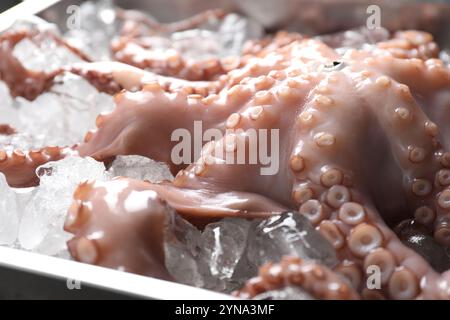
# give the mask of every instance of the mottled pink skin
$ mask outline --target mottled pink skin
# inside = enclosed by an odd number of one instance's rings
[[[402,299],[443,297],[435,283],[444,280],[420,256],[404,246],[385,223],[393,224],[411,215],[417,208],[425,206],[432,211],[436,208],[435,200],[444,187],[434,183],[436,174],[443,169],[443,149],[433,123],[428,117],[430,106],[424,107],[423,93],[417,99],[402,82],[414,81],[401,73],[401,63],[418,61],[409,57],[426,57],[433,54],[431,40],[419,34],[408,33],[404,40],[378,45],[375,57],[370,52],[351,50],[343,57],[319,41],[287,38],[286,45],[276,45],[274,50],[258,49],[254,57],[247,60],[245,66],[227,73],[225,87],[216,95],[205,97],[169,93],[156,84],[147,85],[137,93],[124,92],[116,97],[117,109],[110,114],[101,116],[98,127],[78,149],[81,155],[91,155],[98,159],[107,159],[118,154],[141,154],[170,164],[176,171],[181,168],[171,163],[170,151],[174,145],[170,140],[171,131],[182,127],[192,132],[193,120],[203,120],[203,129],[216,128],[224,132],[226,128],[280,129],[280,168],[276,175],[260,175],[261,165],[222,164],[216,150],[228,149],[230,141],[242,142],[248,154],[249,146],[242,133],[226,137],[212,145],[205,146],[199,160],[178,173],[173,184],[153,185],[153,189],[163,198],[181,194],[196,194],[195,206],[226,192],[247,192],[252,204],[255,194],[278,202],[280,207],[294,208],[307,215],[337,250],[342,263],[336,270],[349,277],[364,298],[385,298]],[[384,275],[381,290],[365,289],[367,266],[376,261]],[[184,214],[189,218],[212,217],[201,209],[186,215],[193,207],[190,197],[177,197],[176,209],[185,208]],[[430,74],[435,83],[416,90],[431,95],[439,88],[444,91],[448,87]],[[336,60],[343,61],[343,67],[324,69],[324,65]],[[227,200],[215,214],[223,218],[223,212],[233,207]],[[321,215],[313,216],[310,211],[312,205]],[[357,219],[351,217],[356,208],[361,212]],[[436,239],[445,244],[444,232]],[[233,146],[229,151],[233,160],[236,156]],[[425,289],[422,283],[434,283]],[[242,212],[253,212],[243,206]],[[389,68],[389,64],[400,67]],[[442,67],[442,73],[449,72]]]

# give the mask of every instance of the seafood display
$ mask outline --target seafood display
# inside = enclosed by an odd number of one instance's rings
[[[352,40],[344,33],[314,37],[301,33],[281,31],[268,35],[250,19],[213,9],[179,22],[164,24],[143,13],[101,6],[95,10],[114,10],[114,22],[97,21],[98,30],[104,30],[108,48],[101,51],[78,44],[76,30],[63,35],[47,24],[20,23],[0,35],[0,97],[4,115],[0,117],[0,222],[0,243],[83,262],[227,293],[246,299],[450,299],[450,68],[440,57],[440,49],[430,33],[414,30],[354,29]],[[93,4],[88,3],[83,10],[92,12]],[[34,57],[25,56],[34,47]]]

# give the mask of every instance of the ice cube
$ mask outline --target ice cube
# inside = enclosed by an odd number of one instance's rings
[[[28,150],[37,148],[41,148],[45,146],[45,138],[43,134],[37,135],[33,135],[26,133],[16,133],[9,135],[0,135],[0,149],[10,151],[18,149],[19,150]]]
[[[110,60],[110,41],[117,33],[118,27],[117,29],[116,12],[112,0],[105,0],[95,2],[87,1],[80,5],[78,15],[79,23],[70,27],[68,32],[64,36],[67,41],[72,45],[88,55],[94,60]]]
[[[80,142],[87,131],[95,127],[95,120],[99,113],[111,111],[115,106],[113,97],[107,94],[98,92],[90,83],[78,76],[67,74],[57,79],[62,84],[56,84],[51,88],[51,92],[47,92],[40,95],[32,102],[20,97],[13,99],[9,96],[9,91],[5,84],[0,82],[0,99],[4,98],[5,103],[2,107],[4,112],[0,112],[0,124],[7,123],[16,128],[19,134],[11,136],[0,136],[0,146],[10,145],[10,149],[15,147],[25,150],[51,145],[72,145]]]
[[[439,59],[441,59],[445,65],[450,65],[450,50],[446,49],[442,49],[439,55]]]
[[[70,238],[70,234],[63,232],[63,225],[67,211],[72,201],[73,191],[80,182],[90,179],[104,180],[110,177],[105,172],[104,164],[91,158],[69,157],[59,161],[47,163],[36,170],[40,173],[40,184],[35,193],[25,208],[23,216],[20,222],[19,233],[18,239],[21,246],[26,249],[53,255],[55,255],[66,249],[66,241]]]
[[[223,56],[234,55],[240,56],[242,48],[245,42],[251,39],[261,38],[263,34],[263,27],[255,21],[247,17],[236,14],[228,14],[224,19],[218,30],[218,35],[222,45]]]
[[[176,280],[183,283],[224,292],[230,292],[239,288],[251,277],[255,276],[259,267],[267,262],[279,262],[283,255],[295,255],[307,260],[314,260],[331,267],[337,264],[335,249],[314,229],[306,218],[295,212],[286,212],[267,219],[257,219],[250,221],[239,218],[226,218],[214,223],[208,224],[202,232],[179,216],[171,222],[166,235],[166,265],[169,271]]]
[[[356,49],[360,49],[369,46],[369,48],[373,44],[389,39],[390,35],[389,31],[384,28],[379,28],[372,30],[365,27],[359,27],[361,28],[352,29],[345,31],[327,35],[322,36],[318,36],[317,38],[333,48],[337,48],[339,52],[343,53],[350,48]]]
[[[19,117],[17,107],[16,109],[14,105],[14,101],[11,97],[9,89],[6,83],[0,80],[0,98],[2,111],[0,114],[0,124],[8,124],[14,127],[17,127],[19,123]]]
[[[34,71],[44,71],[47,73],[54,71],[60,68],[74,63],[84,61],[67,48],[58,44],[52,37],[48,37],[41,40],[38,43],[34,42],[30,39],[26,38],[17,43],[13,50],[13,54],[21,63],[26,69]]]
[[[19,220],[17,204],[17,200],[16,196],[14,192],[9,186],[3,173],[0,173],[0,245],[12,245],[16,241],[19,225]]]
[[[166,180],[173,181],[173,177],[168,168],[166,164],[155,161],[146,157],[135,155],[131,155],[127,156],[118,156],[113,162],[109,170],[110,173],[114,176],[123,176],[140,180],[147,180],[154,183]]]
[[[249,237],[247,256],[250,262],[256,266],[260,266],[268,262],[279,262],[284,255],[295,255],[306,260],[314,260],[329,267],[334,267],[337,263],[336,252],[329,242],[318,233],[304,216],[296,212],[286,212],[261,221],[252,231]]]
[[[208,260],[211,274],[220,279],[230,279],[233,275],[235,268],[241,257],[246,247],[247,237],[251,223],[244,219],[236,218],[226,218],[218,222],[207,225],[202,234],[201,239],[204,257]]]
[[[17,129],[21,132],[26,132],[33,136],[37,137],[42,136],[43,145],[72,145],[80,142],[87,131],[95,127],[95,120],[99,113],[111,111],[114,107],[113,97],[103,93],[99,93],[96,89],[85,80],[77,76],[67,74],[61,78],[62,83],[55,85],[51,88],[51,92],[44,93],[38,96],[36,100],[30,101],[19,97],[17,100],[20,104],[18,109],[20,122]]]
[[[200,260],[198,260],[200,239],[200,231],[177,214],[175,212],[172,216],[168,217],[166,224],[165,237],[165,264],[167,269],[177,282],[198,287],[205,287],[204,276],[199,269],[199,264]]]
[[[29,187],[27,188],[11,188],[15,193],[17,201],[17,209],[19,220],[21,219],[25,208],[31,200],[37,191],[39,187]]]
[[[239,56],[242,50],[243,45],[247,40],[261,37],[263,33],[263,29],[260,25],[248,18],[233,13],[227,15],[221,20],[215,20],[207,23],[201,26],[197,29],[192,29],[171,34],[171,43],[174,49],[180,52],[186,57],[198,60],[209,58],[214,56],[216,57]],[[198,45],[192,47],[192,41],[195,41]]]

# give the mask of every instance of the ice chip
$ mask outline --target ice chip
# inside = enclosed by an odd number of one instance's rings
[[[199,260],[197,258],[199,254],[200,235],[200,231],[188,222],[175,213],[166,220],[165,241],[165,261],[166,267],[169,272],[174,278],[178,282],[199,287],[204,287],[205,284],[198,264]]]
[[[9,135],[0,135],[0,149],[9,151],[18,150],[24,150],[37,149],[41,148],[45,146],[45,137],[42,135],[33,135],[26,133],[16,133]]]
[[[26,206],[20,223],[18,240],[21,246],[26,249],[45,253],[51,255],[55,255],[66,249],[66,241],[70,238],[69,234],[63,231],[63,225],[67,211],[72,201],[72,196],[75,188],[81,182],[90,179],[104,180],[109,177],[105,172],[104,164],[91,158],[69,157],[59,161],[47,163],[36,170],[40,173],[40,184],[35,193]]]
[[[113,162],[109,170],[113,176],[123,176],[135,179],[142,180],[147,180],[154,183],[166,180],[173,180],[173,177],[168,168],[166,164],[157,162],[151,159],[142,156],[134,155],[130,155],[128,156],[118,156]]]
[[[9,186],[3,173],[0,173],[0,245],[12,245],[16,241],[19,225],[19,220],[17,204],[17,200],[16,196],[14,192]]]
[[[13,50],[13,54],[26,69],[33,71],[42,71],[49,73],[67,65],[82,61],[83,60],[67,48],[57,43],[52,37],[49,36],[36,43],[31,40],[26,38],[17,43]]]
[[[221,20],[215,20],[207,23],[201,26],[197,29],[192,29],[171,34],[171,42],[168,43],[175,49],[183,54],[183,56],[196,60],[207,59],[207,58],[216,57],[239,56],[246,41],[250,39],[258,38],[262,36],[263,30],[260,25],[248,18],[233,13],[227,15]],[[162,48],[167,49],[167,44],[164,42],[160,42]],[[199,45],[192,46],[193,41]]]
[[[114,107],[113,97],[103,93],[99,93],[89,82],[77,76],[67,74],[63,77],[61,77],[62,83],[54,85],[49,92],[39,95],[35,101],[29,101],[22,98],[17,98],[19,105],[15,112],[18,112],[20,121],[17,129],[20,132],[27,132],[30,136],[41,137],[42,145],[71,145],[81,142],[86,132],[95,127],[95,120],[99,113],[111,111]]]
[[[450,50],[446,49],[443,49],[440,53],[438,58],[442,60],[444,64],[449,65],[450,65]]]
[[[248,259],[255,265],[260,266],[268,262],[279,262],[284,255],[294,255],[306,260],[314,260],[329,267],[334,267],[337,263],[337,259],[335,250],[328,241],[319,234],[305,217],[296,212],[286,212],[261,221],[252,231],[248,246],[247,255]]]
[[[14,105],[14,101],[11,96],[9,89],[6,83],[0,80],[0,98],[2,111],[0,114],[0,124],[8,124],[16,128],[19,123],[18,113]]]
[[[284,255],[291,255],[298,256],[306,260],[314,260],[331,267],[337,264],[336,254],[334,249],[313,227],[306,218],[295,212],[286,212],[267,219],[256,219],[252,221],[239,218],[227,218],[207,225],[202,232],[176,214],[172,219],[166,232],[166,267],[176,280],[183,283],[223,292],[230,292],[239,288],[251,277],[255,276],[259,267],[268,262],[279,262]],[[300,298],[300,293],[294,291],[290,292],[272,293],[281,296],[288,293]]]
[[[110,56],[110,42],[113,37],[118,34],[117,30],[116,13],[112,0],[103,0],[95,2],[87,1],[80,5],[79,12],[80,21],[79,25],[72,27],[64,36],[70,44],[79,49],[88,55],[94,60],[109,60]]]
[[[361,28],[352,29],[341,32],[316,37],[321,41],[334,48],[337,48],[339,52],[345,53],[345,51],[351,48],[353,49],[370,48],[372,44],[383,41],[388,40],[390,36],[390,34],[388,30],[384,28],[379,28],[372,30],[365,27],[359,27]]]
[[[237,218],[225,218],[219,222],[210,224],[203,231],[201,239],[205,257],[209,262],[210,271],[212,275],[221,279],[231,279],[235,270],[237,264],[241,258],[246,246],[247,237],[249,229],[251,223],[246,220]]]

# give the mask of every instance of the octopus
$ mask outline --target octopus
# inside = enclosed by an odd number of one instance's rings
[[[180,54],[136,61],[143,52],[124,51],[128,45],[138,46],[144,51],[152,49],[144,39],[155,26],[149,21],[130,25],[118,43],[111,45],[116,62],[85,62],[56,71],[75,72],[114,95],[116,107],[111,113],[98,115],[95,129],[88,132],[83,141],[74,146],[49,147],[38,150],[0,151],[0,168],[11,185],[22,187],[37,183],[34,171],[40,164],[74,154],[108,163],[119,155],[142,155],[168,164],[175,178],[172,182],[153,183],[120,177],[107,181],[85,181],[76,188],[64,228],[74,236],[68,243],[71,256],[78,261],[165,279],[173,280],[164,265],[164,226],[173,214],[179,215],[199,228],[226,217],[249,219],[270,217],[289,210],[305,216],[316,229],[335,249],[340,263],[332,268],[291,256],[261,266],[259,272],[234,294],[239,297],[248,298],[283,288],[299,288],[317,299],[450,299],[450,278],[448,248],[450,241],[450,70],[438,57],[439,49],[430,34],[418,31],[399,31],[367,48],[340,50],[320,40],[295,33],[284,32],[248,43],[235,64],[225,66],[218,59],[212,64],[189,63]],[[15,34],[1,36],[0,75],[14,94],[32,98],[51,87],[54,75],[30,73],[10,58]],[[197,155],[191,157],[191,164],[174,161],[173,152],[178,142],[170,137],[176,129],[193,134],[196,121],[201,121],[203,130],[213,130],[218,138],[203,142]],[[270,152],[277,155],[279,167],[275,174],[261,174],[268,164],[261,161],[240,163],[238,157],[248,160],[254,155],[251,131],[277,130],[279,136],[270,136]],[[369,288],[370,267],[376,267],[380,275],[378,288]],[[189,28],[192,24],[179,23],[174,27],[164,26],[165,30]]]

